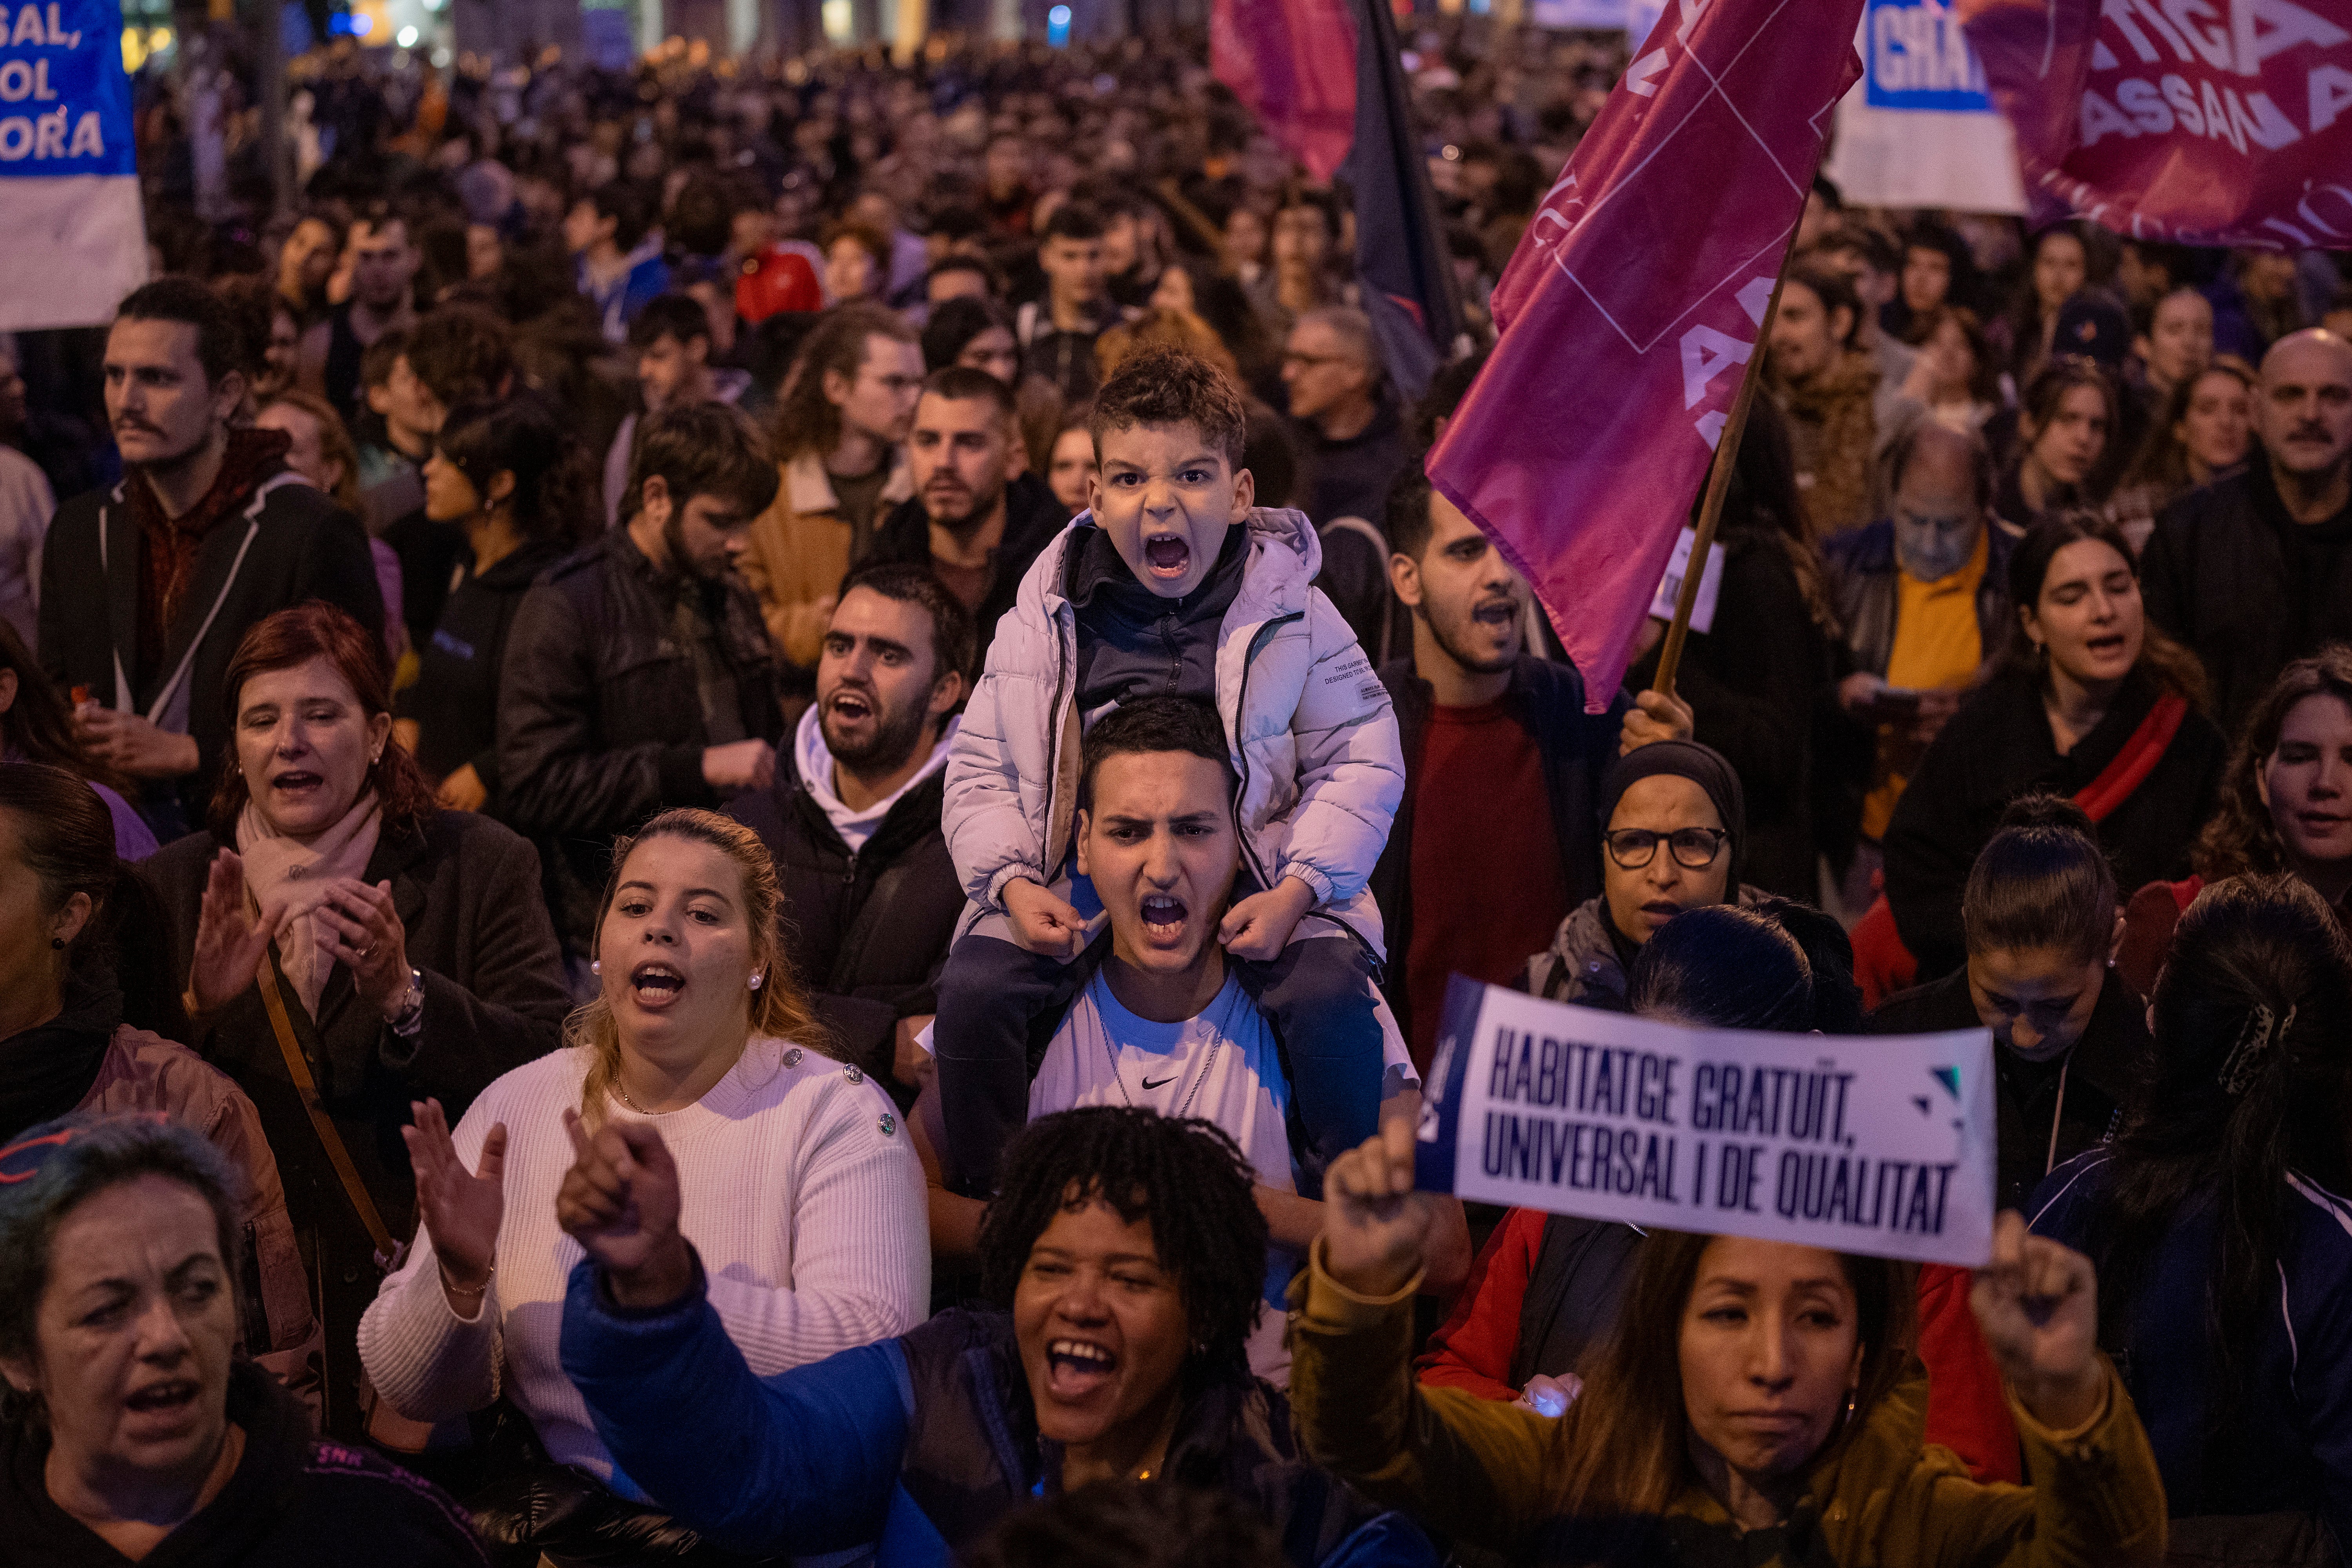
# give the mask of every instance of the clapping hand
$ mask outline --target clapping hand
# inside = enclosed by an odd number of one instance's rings
[[[233,851],[224,849],[213,859],[200,903],[199,922],[193,952],[189,989],[198,1018],[216,1015],[255,982],[258,968],[283,917],[282,907],[274,903],[256,915],[247,909],[241,858]]]
[[[679,1175],[659,1131],[646,1123],[607,1123],[591,1134],[575,1110],[565,1110],[562,1120],[575,1152],[575,1162],[560,1186],[557,1201],[558,1222],[605,1271],[614,1299],[627,1308],[667,1305],[685,1294],[692,1283],[692,1263],[678,1225],[681,1205]]]
[[[470,1318],[480,1305],[491,1274],[503,1209],[502,1173],[509,1132],[503,1123],[495,1124],[486,1135],[477,1168],[469,1173],[456,1149],[443,1108],[436,1099],[412,1103],[413,1124],[401,1129],[415,1173],[418,1215],[435,1250],[453,1309]]]

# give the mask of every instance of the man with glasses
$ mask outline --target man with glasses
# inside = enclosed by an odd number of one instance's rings
[[[1840,705],[1852,722],[1844,749],[1848,812],[1859,795],[1860,844],[1839,896],[1857,918],[1871,901],[1870,878],[1882,863],[1877,848],[1910,774],[1986,659],[1999,653],[2012,620],[2006,592],[2009,537],[1987,522],[1994,476],[1990,455],[1979,438],[1924,420],[1900,437],[1887,454],[1892,516],[1822,542],[1832,592],[1855,669],[1839,686]]]
[[[1531,613],[1528,585],[1467,518],[1411,466],[1396,480],[1386,508],[1393,591],[1412,610],[1412,656],[1381,669],[1397,712],[1407,772],[1405,794],[1371,882],[1390,945],[1385,990],[1418,1068],[1425,1071],[1433,1050],[1448,976],[1456,972],[1491,984],[1517,982],[1571,913],[1602,892],[1602,782],[1621,755],[1691,734],[1689,707],[1654,691],[1618,695],[1604,716],[1585,713],[1583,684],[1573,667],[1523,652]],[[1731,827],[1722,819],[1643,820],[1626,827]]]
[[[1370,318],[1355,308],[1339,306],[1310,311],[1290,331],[1281,363],[1281,376],[1287,389],[1292,439],[1299,458],[1298,505],[1320,529],[1340,517],[1376,520],[1391,478],[1412,457],[1395,401],[1390,393]]]

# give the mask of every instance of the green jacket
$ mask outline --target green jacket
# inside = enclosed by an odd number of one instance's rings
[[[1778,1545],[1747,1540],[1712,1494],[1694,1480],[1654,1525],[1640,1521],[1624,1539],[1632,1560],[1744,1563],[1755,1568],[2054,1568],[2160,1561],[2165,1550],[2167,1505],[2155,1459],[2130,1400],[2110,1367],[2108,1406],[2085,1430],[2055,1434],[2010,1401],[2032,1486],[1975,1483],[1950,1450],[1923,1444],[1927,1378],[1915,1360],[1912,1374],[1863,1416],[1863,1428],[1817,1463]],[[1542,1564],[1586,1561],[1597,1553],[1565,1542],[1553,1508],[1568,1468],[1567,1424],[1457,1389],[1423,1387],[1412,1381],[1410,1294],[1374,1302],[1345,1290],[1322,1272],[1319,1243],[1308,1272],[1295,1285],[1290,1397],[1306,1454],[1379,1501],[1412,1513],[1436,1531]]]

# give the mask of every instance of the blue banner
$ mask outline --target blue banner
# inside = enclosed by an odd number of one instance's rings
[[[120,38],[121,13],[115,0],[47,0],[19,5],[0,4],[0,176],[131,175],[135,170],[130,92],[122,63]]]
[[[1865,103],[1874,108],[1988,112],[1991,110],[1983,73],[1968,47],[1958,17],[1950,7],[1935,0],[1871,0],[1864,13]]]

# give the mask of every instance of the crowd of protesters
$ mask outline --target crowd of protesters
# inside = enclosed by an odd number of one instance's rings
[[[197,121],[174,75],[138,78],[152,276],[101,327],[5,339],[0,393],[0,1564],[837,1563],[1380,1564],[2335,1563],[2352,1532],[2352,275],[2325,253],[2208,252],[1963,215],[1862,210],[1815,182],[1722,507],[1718,605],[1666,683],[1654,619],[1622,690],[1591,691],[1514,566],[1421,469],[1490,347],[1486,295],[1624,60],[1612,44],[1473,21],[1408,34],[1406,64],[1468,330],[1425,390],[1399,381],[1362,307],[1349,190],[1307,178],[1209,74],[1202,40],[814,57],[718,69],[672,48],[622,74],[328,51],[305,62],[298,189],[278,198],[249,107]],[[1990,1265],[1971,1272],[1413,1194],[1412,1140],[1452,975],[1682,1025],[1858,1036],[1985,1026],[1994,1040],[1999,1221]]]

